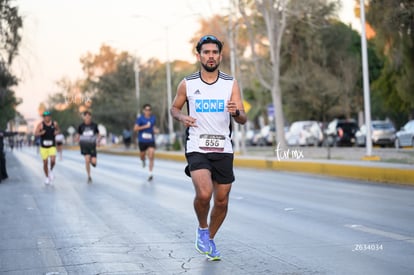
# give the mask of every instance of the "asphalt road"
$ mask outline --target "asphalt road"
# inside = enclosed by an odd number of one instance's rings
[[[192,206],[193,192],[191,181],[183,173],[184,163],[157,159],[154,182],[146,182],[146,175],[136,157],[99,154],[97,168],[93,169],[93,184],[87,184],[82,156],[76,151],[64,151],[64,161],[58,161],[55,171],[56,178],[53,186],[44,186],[40,157],[32,150],[7,153],[8,179],[0,183],[0,274],[232,274],[414,274],[414,187],[354,181],[311,175],[251,169],[236,169],[236,181],[233,186],[228,217],[216,238],[216,243],[222,254],[222,262],[210,262],[194,250],[194,235],[197,224]]]

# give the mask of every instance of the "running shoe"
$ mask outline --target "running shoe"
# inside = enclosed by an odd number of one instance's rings
[[[146,159],[142,160],[142,168],[145,168],[146,166],[146,160],[144,160]]]
[[[202,254],[206,254],[210,253],[211,249],[210,250],[209,235],[209,230],[207,229],[203,229],[197,228],[196,235],[195,247],[198,252]]]
[[[49,177],[51,183],[54,179],[54,175],[51,169],[49,172]]]
[[[88,184],[92,183],[92,178],[90,177],[89,176],[87,182]]]
[[[211,248],[209,253],[207,254],[207,258],[212,261],[217,261],[221,260],[221,255],[219,251],[218,251],[214,242],[214,240],[210,239],[209,242],[210,248]]]
[[[148,181],[152,181],[153,180],[153,176],[151,173],[148,177]]]
[[[50,183],[50,179],[47,177],[44,182],[45,185],[49,185]]]

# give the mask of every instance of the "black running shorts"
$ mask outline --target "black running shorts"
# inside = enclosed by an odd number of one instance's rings
[[[233,162],[234,156],[230,153],[204,153],[192,152],[186,154],[186,157],[188,164],[189,171],[192,171],[200,169],[206,169],[210,170],[212,176],[212,180],[220,184],[228,184],[233,183],[235,179],[233,169]]]
[[[84,143],[86,144],[80,143],[80,148],[82,156],[83,155],[90,155],[92,157],[96,157],[97,155],[96,144],[94,143]]]
[[[141,152],[145,151],[149,148],[151,147],[156,148],[155,142],[139,142],[139,148]]]

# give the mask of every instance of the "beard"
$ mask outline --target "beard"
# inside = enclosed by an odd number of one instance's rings
[[[209,66],[205,64],[201,64],[204,69],[208,72],[213,72],[217,70],[219,66],[219,64],[217,64],[214,66]]]

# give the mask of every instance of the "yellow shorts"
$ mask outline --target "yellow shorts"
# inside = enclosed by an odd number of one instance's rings
[[[55,146],[51,147],[45,148],[44,147],[40,147],[40,153],[42,160],[44,160],[51,156],[56,156],[56,153],[57,151]]]

